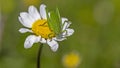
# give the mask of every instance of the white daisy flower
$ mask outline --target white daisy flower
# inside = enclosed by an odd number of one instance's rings
[[[24,33],[29,32],[33,35],[29,35],[26,39],[24,44],[24,48],[28,48],[33,47],[31,46],[35,43],[41,42],[40,43],[48,44],[52,50],[53,51],[55,51],[53,52],[57,51],[59,45],[58,45],[57,41],[62,41],[66,39],[66,37],[67,37],[73,34],[74,32],[74,30],[69,28],[70,24],[71,24],[68,20],[67,18],[61,18],[62,23],[61,21],[62,25],[63,24],[62,32],[59,37],[54,34],[56,33],[52,32],[54,31],[50,29],[47,22],[46,7],[46,5],[42,4],[40,7],[40,12],[38,12],[36,8],[34,6],[30,6],[28,10],[28,12],[21,12],[19,17],[18,17],[21,24],[25,27],[27,28],[20,28],[19,31],[20,33]]]

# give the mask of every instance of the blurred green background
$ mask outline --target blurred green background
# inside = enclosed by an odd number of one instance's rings
[[[38,49],[38,43],[34,44],[33,48],[28,49],[24,49],[23,45],[26,38],[29,34],[30,33],[22,34],[17,31],[22,27],[23,27],[18,20],[19,13],[22,12],[26,11],[27,12],[29,4],[30,5],[35,5],[38,9],[39,11],[39,5],[43,3],[47,5],[47,7],[51,9],[55,9],[57,5],[58,9],[59,8],[61,16],[63,17],[67,17],[72,23],[71,28],[75,29],[75,33],[66,40],[59,43],[59,47],[58,51],[54,53],[50,49],[48,45],[44,45],[41,58],[41,68],[64,68],[63,64],[61,63],[63,55],[72,51],[76,51],[79,52],[82,59],[81,63],[78,68],[120,68],[120,0],[0,0],[0,68],[36,68],[36,57]]]

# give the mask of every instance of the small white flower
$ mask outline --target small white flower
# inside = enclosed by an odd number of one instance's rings
[[[46,5],[42,4],[40,7],[40,12],[38,12],[36,8],[34,6],[30,6],[28,10],[28,12],[21,12],[19,17],[18,18],[21,24],[25,27],[27,28],[23,28],[19,29],[20,34],[21,33],[24,33],[29,32],[33,34],[31,35],[29,35],[26,39],[24,45],[25,48],[28,48],[33,47],[31,46],[35,43],[39,43],[38,42],[42,43],[46,44],[45,43],[49,45],[53,52],[54,50],[54,52],[57,51],[59,45],[58,45],[57,41],[62,41],[66,39],[66,37],[72,35],[74,32],[74,30],[69,28],[69,27],[71,23],[72,22],[69,22],[67,18],[61,18],[62,23],[61,21],[62,25],[63,24],[62,32],[59,37],[55,35],[55,34],[49,27],[47,22],[46,11]]]

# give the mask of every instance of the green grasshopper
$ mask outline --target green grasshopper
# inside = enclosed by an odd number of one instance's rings
[[[62,26],[60,14],[58,8],[55,9],[57,10],[52,11],[48,13],[48,10],[46,8],[47,20],[48,20],[48,24],[51,30],[54,30],[52,31],[56,34],[55,35],[59,37],[59,33],[60,35],[62,31],[62,27],[64,26]],[[50,15],[48,14],[50,13]]]

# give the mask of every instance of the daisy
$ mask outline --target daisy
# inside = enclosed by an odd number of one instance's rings
[[[57,51],[59,44],[58,45],[57,41],[62,41],[66,39],[66,37],[67,37],[73,34],[74,32],[74,30],[69,28],[69,27],[71,23],[67,18],[61,18],[61,22],[63,25],[62,31],[59,35],[58,37],[54,32],[52,32],[54,31],[50,29],[47,22],[46,6],[47,5],[42,4],[40,7],[40,12],[36,11],[38,10],[33,6],[31,6],[28,8],[28,12],[21,12],[19,17],[18,18],[21,24],[25,27],[27,28],[20,28],[19,31],[20,33],[24,33],[29,32],[33,35],[29,35],[26,39],[24,43],[24,48],[31,48],[34,43],[38,43],[39,42],[44,44],[48,44],[50,46],[51,50],[55,52],[56,51]]]

